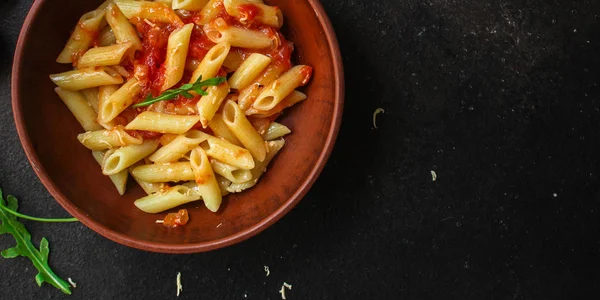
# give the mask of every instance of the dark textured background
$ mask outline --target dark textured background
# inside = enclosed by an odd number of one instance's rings
[[[45,235],[51,242],[51,264],[62,277],[72,277],[78,284],[71,299],[175,299],[175,273],[182,272],[184,290],[181,299],[281,299],[278,291],[285,280],[294,286],[287,299],[599,299],[600,205],[600,133],[600,105],[598,84],[600,77],[600,2],[592,0],[561,1],[541,0],[434,0],[422,1],[322,0],[338,34],[346,68],[347,94],[344,119],[336,148],[324,172],[311,191],[292,212],[262,234],[236,246],[204,254],[175,256],[147,253],[115,244],[79,224],[49,225],[26,222],[36,241]],[[0,184],[5,191],[19,196],[23,212],[43,216],[65,216],[65,212],[49,195],[32,171],[22,151],[13,124],[9,90],[11,60],[19,29],[32,0],[1,0],[0,5]],[[0,259],[0,299],[59,299],[64,295],[50,286],[36,287],[35,272],[26,258]],[[379,130],[372,129],[372,112],[380,106],[386,111],[378,117]],[[0,247],[13,245],[10,236],[1,236]],[[266,277],[262,266],[270,266],[271,275]],[[438,179],[433,182],[429,171],[436,170]]]

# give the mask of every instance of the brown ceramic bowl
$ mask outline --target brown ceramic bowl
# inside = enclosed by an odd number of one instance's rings
[[[266,173],[254,188],[239,194],[227,196],[218,214],[209,212],[201,202],[189,204],[190,222],[182,228],[168,229],[154,223],[160,216],[144,213],[133,206],[133,201],[145,194],[136,184],[130,183],[125,196],[119,196],[107,177],[102,175],[89,150],[79,144],[75,136],[83,130],[53,91],[54,85],[48,78],[49,74],[68,70],[68,66],[56,64],[55,60],[80,16],[100,4],[102,0],[86,1],[60,0],[36,0],[25,21],[17,45],[12,74],[12,102],[17,130],[25,152],[34,170],[54,198],[70,213],[91,229],[116,242],[144,250],[169,253],[195,253],[220,248],[242,241],[264,230],[292,209],[307,192],[321,171],[333,147],[341,121],[344,93],[344,85],[342,63],[335,34],[322,6],[317,0],[266,0],[268,4],[279,6],[283,12],[286,25],[283,32],[296,45],[295,62],[314,66],[314,76],[305,90],[308,100],[289,110],[280,121],[292,129],[294,133],[286,137],[286,146],[274,160]]]

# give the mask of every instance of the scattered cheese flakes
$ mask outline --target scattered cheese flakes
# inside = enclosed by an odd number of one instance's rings
[[[183,291],[183,287],[181,283],[181,272],[178,272],[176,280],[177,288],[177,297],[179,297],[181,291]]]
[[[376,130],[378,128],[376,122],[377,115],[380,113],[385,113],[385,110],[382,108],[378,108],[374,111],[373,116],[373,126]]]
[[[432,176],[432,181],[433,181],[435,182],[437,178],[437,175],[435,171],[432,170],[430,171]]]
[[[77,285],[69,276],[68,281],[74,289],[75,287],[76,289]]]
[[[269,276],[270,274],[270,270],[268,266],[264,266],[264,271],[266,272],[266,276]]]
[[[159,224],[163,224],[164,222],[164,220],[156,220],[156,223]]]
[[[286,300],[284,299],[286,299],[285,293],[285,290],[286,288],[290,290],[292,289],[292,285],[285,282],[284,282],[279,292],[281,295],[282,299]]]
[[[280,293],[283,300],[287,299],[286,298],[285,293],[285,288],[286,287],[282,286],[279,292]]]
[[[223,225],[222,224],[222,223],[220,223],[215,227],[218,228]]]

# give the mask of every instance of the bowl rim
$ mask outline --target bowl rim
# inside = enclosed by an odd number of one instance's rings
[[[57,202],[68,212],[86,226],[101,235],[115,242],[134,248],[151,252],[181,254],[198,253],[226,247],[243,241],[260,233],[280,219],[297,205],[297,204],[310,189],[323,169],[333,149],[341,123],[345,92],[345,86],[342,60],[338,42],[332,24],[319,0],[306,0],[314,11],[317,18],[324,31],[331,52],[333,56],[334,90],[334,105],[332,125],[329,129],[324,147],[319,155],[317,162],[311,170],[308,176],[286,202],[271,214],[252,226],[228,236],[218,239],[198,243],[182,244],[169,244],[139,240],[113,230],[98,222],[83,212],[64,195],[45,171],[32,144],[23,119],[23,113],[19,104],[20,67],[25,43],[29,35],[31,24],[38,14],[43,3],[49,0],[35,0],[27,15],[20,31],[14,56],[12,68],[11,88],[13,116],[18,135],[26,156],[38,178]]]

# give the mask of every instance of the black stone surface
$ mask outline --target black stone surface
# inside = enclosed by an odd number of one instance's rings
[[[70,299],[175,299],[175,275],[181,271],[184,289],[180,299],[281,299],[278,292],[284,281],[293,285],[287,299],[595,299],[599,298],[600,206],[600,140],[599,129],[600,115],[600,2],[591,0],[558,1],[542,0],[448,0],[408,1],[322,0],[340,39],[347,80],[345,115],[337,145],[324,172],[311,191],[292,212],[262,234],[236,246],[204,254],[178,256],[147,253],[115,244],[79,224],[51,225],[25,222],[37,242],[44,235],[51,241],[51,264],[59,275],[72,278],[78,285]],[[65,216],[65,212],[47,193],[28,164],[18,141],[12,117],[9,87],[11,61],[19,29],[32,0],[1,0],[0,5],[0,184],[5,191],[21,198],[21,211],[40,216]],[[46,285],[39,289],[33,280],[36,273],[25,258],[0,259],[0,299],[63,299],[62,293]],[[386,111],[378,117],[378,129],[373,129],[372,114],[379,106]],[[1,249],[14,244],[9,236],[0,236]],[[264,266],[270,266],[271,276],[265,277]],[[437,172],[437,180],[432,182],[431,171]]]

